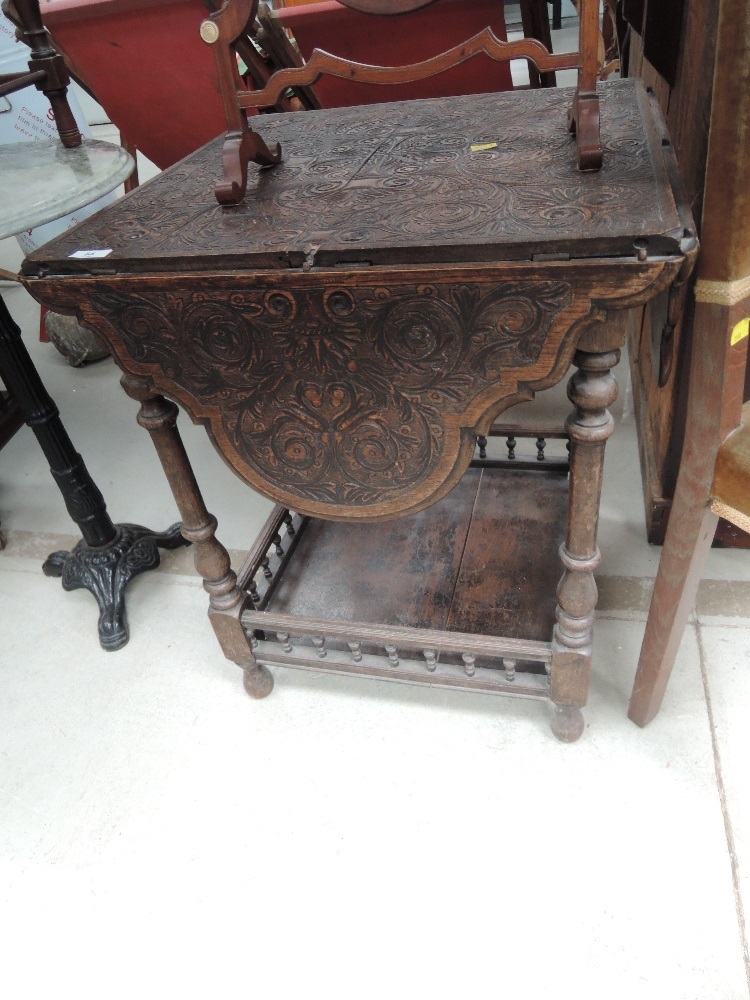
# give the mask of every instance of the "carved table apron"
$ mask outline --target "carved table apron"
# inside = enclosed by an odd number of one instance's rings
[[[245,666],[245,687],[257,697],[271,690],[265,662],[289,662],[405,679],[521,692],[512,662],[542,662],[549,674],[522,692],[551,698],[557,707],[553,729],[564,740],[580,736],[588,686],[598,550],[596,536],[604,443],[614,427],[607,409],[617,392],[610,370],[619,358],[625,312],[683,279],[695,253],[692,222],[680,199],[670,146],[640,84],[624,80],[601,88],[605,167],[587,175],[575,169],[575,146],[565,130],[566,91],[536,91],[264,117],[264,129],[285,151],[281,166],[256,172],[242,205],[224,210],[213,202],[213,181],[220,162],[220,139],[33,255],[25,265],[26,285],[45,306],[74,313],[103,337],[124,372],[125,390],[142,403],[139,421],[152,432],[211,598],[210,614],[226,656]],[[413,526],[429,506],[439,520],[472,461],[478,436],[485,438],[502,410],[561,380],[573,363],[579,370],[568,387],[574,409],[564,429],[570,440],[569,496],[553,637],[549,642],[463,633],[433,617],[400,627],[396,621],[336,625],[336,616],[297,627],[315,647],[310,655],[291,646],[295,617],[272,604],[290,555],[280,543],[285,524],[292,550],[309,523],[407,520]],[[245,482],[280,505],[237,581],[204,505],[175,428],[175,409],[163,396],[180,403],[194,421],[204,423],[222,457]],[[278,560],[278,579],[260,595],[255,577],[268,577],[271,558]],[[407,670],[399,650],[418,650],[419,665]],[[268,630],[281,638],[269,652]]]

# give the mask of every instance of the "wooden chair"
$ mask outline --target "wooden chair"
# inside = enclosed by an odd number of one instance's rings
[[[273,107],[290,86],[312,86],[324,75],[361,83],[394,85],[425,79],[464,63],[481,53],[499,61],[525,57],[541,73],[573,68],[578,69],[578,83],[569,114],[569,128],[576,136],[579,169],[598,170],[602,162],[597,86],[599,45],[599,6],[597,0],[580,0],[579,51],[554,55],[538,40],[528,38],[510,43],[498,39],[489,27],[438,56],[403,67],[388,67],[357,63],[315,48],[304,67],[276,71],[263,89],[251,91],[244,85],[237,68],[236,43],[257,15],[258,0],[227,0],[220,10],[201,23],[201,36],[214,50],[228,129],[223,152],[224,178],[216,185],[216,198],[222,204],[238,204],[244,196],[247,183],[247,166],[251,161],[263,167],[273,166],[281,160],[281,149],[268,147],[260,135],[248,126],[248,111]],[[381,15],[404,14],[425,7],[435,0],[344,0],[345,5],[356,11]]]
[[[750,7],[742,0],[723,0],[721,7],[705,187],[702,230],[695,291],[694,339],[684,447],[672,509],[655,585],[628,714],[641,727],[653,719],[660,707],[713,537],[719,514],[745,531],[750,531],[750,404],[742,404],[747,355],[750,306],[750,193],[746,169],[750,152]]]

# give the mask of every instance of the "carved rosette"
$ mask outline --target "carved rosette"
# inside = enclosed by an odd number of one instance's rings
[[[155,365],[199,405],[187,407],[199,420],[209,413],[212,433],[226,459],[250,484],[274,499],[282,499],[299,511],[334,516],[341,511],[375,504],[398,511],[401,500],[438,476],[441,484],[455,465],[464,429],[474,432],[477,415],[466,416],[480,399],[480,416],[497,399],[505,372],[524,372],[537,366],[555,320],[572,304],[571,284],[558,279],[517,282],[350,286],[315,286],[293,292],[279,288],[234,290],[217,303],[201,292],[183,287],[150,297],[104,291],[92,294],[91,305],[116,331],[129,357],[140,365]]]

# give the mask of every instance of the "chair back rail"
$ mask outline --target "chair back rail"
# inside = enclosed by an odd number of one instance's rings
[[[481,54],[498,61],[525,58],[541,73],[578,68],[578,82],[567,125],[576,137],[579,169],[596,171],[602,163],[597,87],[599,43],[599,0],[579,0],[579,43],[577,52],[555,54],[535,38],[510,42],[499,40],[489,27],[436,57],[404,66],[379,66],[355,62],[315,48],[305,65],[281,69],[274,73],[262,89],[249,91],[239,75],[235,50],[237,41],[257,16],[259,0],[225,0],[222,7],[201,24],[201,36],[206,43],[213,46],[228,129],[223,152],[224,177],[217,183],[215,191],[219,204],[234,205],[241,201],[246,191],[248,162],[253,161],[262,166],[271,166],[281,161],[280,147],[269,148],[259,134],[249,128],[247,110],[273,108],[288,88],[309,88],[324,74],[364,83],[388,85],[422,80],[453,68]],[[427,6],[437,0],[344,0],[344,5],[358,11],[377,15],[402,14]]]
[[[257,91],[237,91],[237,102],[240,108],[263,108],[273,106],[285,90],[292,86],[311,86],[325,74],[364,83],[387,85],[418,81],[434,76],[482,54],[499,61],[524,58],[532,61],[540,72],[561,69],[577,68],[579,64],[578,53],[551,54],[537,39],[526,39],[510,42],[498,39],[489,27],[468,40],[431,59],[399,67],[391,67],[359,63],[316,48],[305,66],[279,70],[273,74],[264,88]]]

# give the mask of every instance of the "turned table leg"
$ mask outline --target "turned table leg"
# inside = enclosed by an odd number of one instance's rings
[[[0,370],[3,380],[17,402],[24,420],[34,433],[49,463],[51,473],[62,495],[68,512],[84,536],[71,552],[59,551],[51,554],[43,564],[45,575],[62,577],[63,588],[68,591],[80,588],[88,589],[96,599],[100,613],[98,627],[100,645],[111,652],[125,645],[129,637],[124,596],[127,585],[135,576],[159,565],[158,547],[173,548],[184,544],[177,524],[160,534],[135,524],[114,524],[109,515],[102,495],[87,470],[82,458],[76,451],[62,423],[56,406],[47,392],[22,340],[20,329],[10,315],[4,302],[0,298]]]
[[[256,663],[241,622],[241,616],[247,604],[247,596],[238,588],[236,576],[231,567],[228,552],[215,536],[217,520],[206,508],[176,424],[178,410],[175,404],[154,393],[147,380],[125,375],[120,381],[126,393],[141,404],[137,422],[149,431],[182,517],[182,534],[186,540],[193,543],[196,569],[203,579],[204,589],[209,593],[209,617],[222,649],[227,658],[244,668],[244,688],[251,697],[260,698],[269,695],[273,687],[273,678],[267,668]]]
[[[575,408],[565,424],[571,440],[569,506],[566,540],[559,551],[564,570],[558,589],[557,623],[554,630],[550,682],[551,697],[556,706],[551,730],[563,742],[574,742],[583,733],[584,724],[581,708],[587,703],[591,665],[594,613],[597,600],[597,590],[594,574],[601,558],[597,543],[597,535],[605,443],[614,429],[614,421],[607,408],[616,398],[618,386],[610,371],[619,361],[620,352],[593,353],[577,351],[573,362],[579,370],[568,382],[568,395]]]

